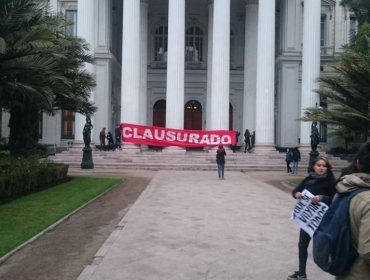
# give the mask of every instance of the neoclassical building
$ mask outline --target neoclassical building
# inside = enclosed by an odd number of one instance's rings
[[[85,67],[97,78],[91,97],[99,109],[92,118],[93,126],[93,141],[98,142],[100,129],[104,127],[111,131],[117,123],[125,122],[144,125],[151,125],[182,129],[199,129],[203,130],[224,129],[243,131],[247,128],[251,131],[256,131],[256,147],[285,147],[309,145],[311,124],[297,121],[307,107],[327,106],[314,91],[320,85],[315,81],[321,74],[330,73],[329,64],[350,40],[350,35],[356,28],[356,20],[348,9],[340,6],[338,0],[137,0],[48,0],[52,11],[63,13],[72,23],[68,31],[71,36],[83,37],[89,44],[96,63]],[[82,129],[85,122],[84,116],[63,110],[54,116],[43,115],[41,119],[40,143],[64,146],[73,141],[82,141]],[[2,135],[6,135],[8,118],[5,114],[2,119]],[[320,125],[321,139],[326,142],[326,126]],[[239,145],[244,140],[239,136]]]

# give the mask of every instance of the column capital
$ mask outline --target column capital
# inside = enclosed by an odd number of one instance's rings
[[[142,4],[148,4],[148,0],[140,0]]]
[[[214,0],[208,0],[208,4],[211,5],[214,3]]]

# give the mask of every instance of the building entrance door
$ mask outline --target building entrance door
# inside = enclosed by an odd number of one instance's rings
[[[166,101],[162,99],[163,100],[159,100],[154,104],[153,111],[153,126],[164,127],[165,127],[166,121]]]
[[[202,107],[201,105],[198,101],[192,100],[188,102],[187,102],[185,106],[184,119],[184,129],[195,130],[202,130]]]

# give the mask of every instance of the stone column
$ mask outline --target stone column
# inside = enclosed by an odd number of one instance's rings
[[[139,108],[139,123],[143,125],[147,125],[147,114],[148,110],[147,105],[147,65],[148,43],[148,0],[141,0],[140,9],[141,14],[140,21],[140,85]]]
[[[258,11],[258,5],[257,0],[247,0],[245,8],[245,35],[244,58],[244,86],[243,109],[243,131],[248,128],[251,132],[255,130],[256,122],[256,78],[257,56],[256,57],[257,49]]]
[[[147,74],[148,66],[147,68],[148,44],[148,0],[141,0],[140,9],[141,14],[140,27],[140,70],[140,82],[139,105],[139,123],[142,125],[147,125],[147,115],[149,111],[147,101]],[[149,146],[145,145],[141,145],[141,150],[147,150]]]
[[[274,92],[275,58],[275,1],[267,0],[259,0],[258,15],[258,38],[257,42],[258,46],[257,59],[257,72],[256,95],[256,145],[258,150],[270,150],[274,149]]]
[[[90,0],[79,0],[78,3],[77,29],[77,36],[85,39],[88,44],[90,49],[89,52],[90,55],[94,56],[95,40],[94,30],[95,24],[95,2]],[[83,139],[82,133],[85,122],[85,116],[80,114],[76,113],[75,118],[75,139],[78,144],[78,142],[82,143]],[[85,69],[92,74],[95,75],[95,66],[91,64],[86,64]],[[90,100],[94,101],[95,99],[93,90],[90,94]],[[94,119],[92,115],[91,120],[94,125]],[[96,127],[95,131],[98,131]]]
[[[208,36],[207,57],[207,86],[206,107],[206,129],[211,129],[210,124],[211,126],[211,110],[212,88],[212,55],[213,33],[213,17],[214,7],[213,0],[209,0],[208,17]]]
[[[140,81],[140,5],[140,1],[136,0],[124,0],[123,14],[122,55],[122,67],[121,90],[121,122],[139,124],[139,103]],[[129,143],[125,143],[123,147],[125,149],[137,149],[137,145],[130,145]]]
[[[305,0],[304,3],[303,48],[302,71],[302,85],[301,108],[301,115],[303,116],[306,108],[310,107],[314,107],[319,104],[318,94],[314,92],[319,86],[317,79],[320,75],[320,34],[321,0]],[[301,122],[300,133],[300,140],[301,146],[309,146],[310,138],[311,122]]]
[[[229,130],[229,98],[230,52],[230,0],[214,0],[213,32],[212,45],[212,84],[211,88],[212,92],[211,105],[211,120],[210,129],[218,129]]]
[[[185,26],[185,0],[169,0],[168,33],[168,45],[167,68],[167,78],[166,101],[166,127],[179,129],[183,129],[184,125],[184,64]]]
[[[334,16],[335,24],[335,29],[334,27],[335,33],[334,38],[335,40],[334,45],[335,49],[334,50],[335,52],[339,52],[343,51],[343,45],[344,45],[349,42],[348,41],[349,34],[347,28],[347,23],[349,26],[350,20],[350,19],[347,15],[347,8],[341,6],[340,1],[336,1],[335,12],[335,18]]]

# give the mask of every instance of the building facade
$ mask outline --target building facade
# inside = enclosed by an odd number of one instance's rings
[[[51,11],[63,13],[72,23],[67,31],[70,35],[84,38],[90,44],[90,52],[95,58],[95,65],[86,65],[86,69],[96,77],[96,85],[90,97],[99,109],[92,118],[93,126],[93,141],[99,143],[99,131],[104,127],[113,132],[115,124],[125,122],[146,125],[162,126],[180,129],[200,129],[204,130],[223,129],[256,131],[256,146],[262,148],[309,146],[311,124],[297,121],[307,107],[326,106],[314,91],[320,87],[316,79],[323,73],[331,74],[329,64],[350,40],[350,35],[356,28],[356,21],[349,10],[339,5],[340,0],[135,0],[49,0]],[[86,117],[63,110],[54,116],[43,115],[41,119],[40,143],[64,146],[72,142],[82,141],[82,131]],[[3,114],[2,123],[3,136],[7,133],[7,116]],[[326,141],[326,127],[322,124],[320,128],[322,140]],[[244,140],[240,136],[239,145]]]

